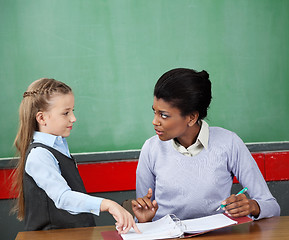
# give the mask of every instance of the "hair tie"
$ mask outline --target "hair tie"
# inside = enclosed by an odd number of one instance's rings
[[[28,91],[24,92],[23,97],[24,98],[28,96],[33,96],[39,93],[39,90],[34,90],[36,91]]]
[[[31,92],[24,92],[23,97],[24,98],[31,95]]]

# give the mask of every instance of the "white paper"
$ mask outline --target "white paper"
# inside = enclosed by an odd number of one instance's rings
[[[135,232],[133,228],[126,234],[120,234],[124,240],[150,240],[155,239],[176,238],[181,236],[185,233],[191,233],[189,234],[204,232],[232,225],[238,223],[232,220],[223,214],[217,214],[215,215],[209,216],[195,219],[185,220],[175,222],[169,215],[167,215],[157,221],[144,223],[138,223],[136,224],[142,233],[140,234]]]
[[[217,214],[209,216],[195,219],[186,220],[181,221],[185,226],[184,232],[189,233],[196,233],[203,232],[228,226],[235,224],[237,224],[237,222],[231,219],[223,214]]]
[[[176,224],[169,215],[167,215],[162,218],[156,221],[152,222],[142,223],[138,223],[136,224],[141,232],[141,234],[135,232],[133,228],[131,228],[129,232],[125,234],[121,234],[122,238],[125,240],[145,240],[158,239],[171,238],[178,237],[182,235],[182,232],[180,228],[178,228]]]

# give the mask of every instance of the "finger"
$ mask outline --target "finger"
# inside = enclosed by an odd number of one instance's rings
[[[126,233],[131,229],[132,223],[132,216],[128,213],[130,215],[125,215],[123,221],[123,225],[121,233],[123,234]],[[131,219],[128,218],[130,218],[131,216]]]
[[[158,209],[158,204],[156,200],[153,200],[152,204],[153,206],[152,210],[157,211]]]
[[[235,218],[240,217],[246,216],[250,214],[250,212],[246,210],[247,211],[236,211],[238,212],[231,211],[226,214],[230,215],[228,216],[237,217]]]
[[[229,197],[228,198],[221,202],[221,205],[225,206],[229,204],[230,204],[230,200],[231,196]],[[222,208],[222,209],[226,209],[224,208],[226,207]]]
[[[133,222],[132,226],[134,230],[138,233],[142,233],[141,232],[138,228],[135,222]]]
[[[150,199],[148,199],[145,197],[143,198],[139,198],[138,197],[137,202],[143,207],[141,208],[148,209],[152,208],[152,204]]]
[[[236,207],[236,204],[235,203],[239,202],[240,200],[241,202],[244,197],[246,198],[247,197],[243,194],[245,196],[237,195],[232,194],[231,196],[221,203],[224,205],[226,205],[224,209],[226,210],[231,209]]]
[[[227,211],[235,209],[239,209],[238,211],[246,209],[246,211],[249,207],[249,201],[246,197],[244,198],[237,196],[236,197],[235,201],[226,206],[226,209]]]
[[[226,212],[229,216],[235,217],[239,217],[247,215],[251,214],[250,213],[250,208],[249,204],[245,203],[248,201],[241,201],[237,202],[232,204],[231,203],[232,207],[231,209],[227,209]]]
[[[244,194],[238,194],[240,195],[236,195],[238,201],[245,200],[243,199],[248,199],[246,195]]]
[[[149,187],[147,195],[145,196],[150,199],[152,196],[152,189],[150,188]]]
[[[136,200],[132,200],[131,205],[132,203],[132,208],[142,208],[142,207]]]
[[[127,233],[130,229],[132,225],[133,224],[129,223],[125,222],[122,229],[121,234],[123,234]]]
[[[135,223],[131,215],[129,215],[127,221],[125,225],[124,223],[124,227],[122,232],[123,234],[127,233],[132,227],[134,223],[135,225]],[[136,232],[140,232],[138,228],[136,226]]]
[[[125,234],[126,233],[133,227],[135,231],[135,232],[140,233],[141,233],[136,224],[131,214],[128,213],[126,216],[123,227],[122,231],[120,231],[121,234]]]
[[[118,233],[121,233],[123,230],[123,224],[119,222],[116,222],[116,225]]]
[[[225,210],[230,211],[231,210],[239,207],[239,203],[235,201],[234,202],[230,202],[230,203],[226,205]]]
[[[151,199],[144,197],[143,200],[146,204],[146,205],[149,209],[153,208],[153,205]]]
[[[225,200],[226,204],[227,205],[231,204],[236,201],[237,198],[236,195],[233,194]]]
[[[136,200],[138,204],[140,207],[141,208],[148,208],[146,203],[143,198],[139,198]]]

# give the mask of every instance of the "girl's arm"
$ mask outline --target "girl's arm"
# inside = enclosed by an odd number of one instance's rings
[[[108,211],[116,219],[119,233],[127,233],[132,226],[137,233],[139,231],[133,219],[132,215],[117,203],[110,200],[92,196],[80,192],[72,191],[65,180],[62,176],[57,161],[51,152],[46,149],[38,147],[31,150],[30,154],[28,155],[25,167],[27,174],[31,176],[39,187],[43,189],[46,193],[54,202],[57,208],[65,210],[72,214],[85,213],[92,213],[98,216],[100,211]]]
[[[122,234],[126,233],[133,227],[136,232],[139,233],[140,233],[139,229],[138,229],[134,220],[131,214],[117,203],[113,201],[106,199],[104,199],[101,204],[101,211],[107,211],[113,216],[116,221],[116,226],[119,233]]]
[[[39,147],[33,148],[28,156],[26,161],[25,170],[27,174],[31,176],[39,187],[45,191],[48,196],[52,199],[56,207],[60,209],[66,210],[72,214],[85,213],[92,213],[99,216],[101,201],[102,203],[103,198],[95,197],[80,192],[72,191],[63,177],[62,177],[59,166],[57,161],[51,152],[46,149]]]

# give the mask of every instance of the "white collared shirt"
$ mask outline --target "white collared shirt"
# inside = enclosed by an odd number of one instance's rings
[[[203,120],[201,120],[201,128],[197,138],[196,142],[187,148],[186,148],[174,139],[173,139],[172,143],[175,149],[182,154],[186,156],[195,156],[200,153],[203,149],[203,148],[207,149],[208,148],[209,132],[209,125]]]

